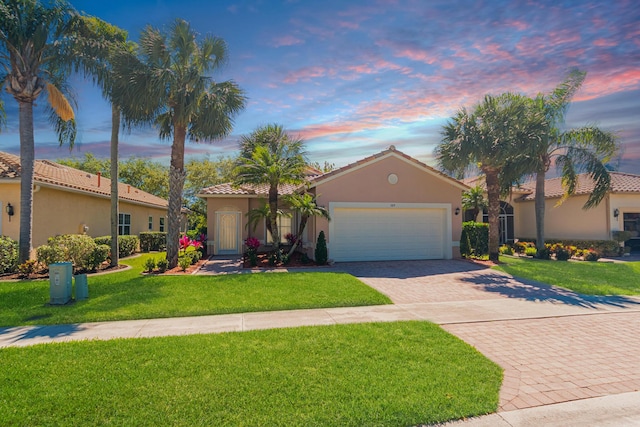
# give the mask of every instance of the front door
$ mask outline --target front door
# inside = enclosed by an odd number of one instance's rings
[[[218,238],[217,239],[217,249],[216,254],[239,254],[241,249],[240,240],[240,212],[216,212]]]

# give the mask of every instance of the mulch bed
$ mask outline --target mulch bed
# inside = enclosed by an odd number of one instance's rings
[[[251,266],[249,260],[245,258],[243,261],[243,268],[256,269],[290,268],[309,267],[314,267],[318,266],[312,259],[307,262],[303,262],[302,258],[302,253],[298,252],[294,252],[290,258],[288,263],[286,264],[279,262],[274,265],[269,263],[269,253],[261,253],[257,254],[257,266]]]
[[[0,274],[0,280],[44,280],[49,278],[48,270],[41,270],[28,275],[29,276],[25,277],[21,274],[17,273],[10,273]],[[78,270],[73,272],[74,275],[81,274],[86,274],[103,273],[115,271],[126,268],[128,266],[121,264],[112,268],[108,263],[104,263],[95,271]]]

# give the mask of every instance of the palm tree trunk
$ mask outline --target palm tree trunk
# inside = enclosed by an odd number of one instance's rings
[[[296,239],[289,252],[288,254],[289,258],[294,252],[299,245],[302,239],[302,236],[306,227],[307,222],[309,217],[303,215],[301,218],[298,230],[297,229]]]
[[[31,248],[32,244],[32,231],[33,183],[35,150],[34,145],[33,112],[33,104],[30,102],[25,102],[19,101],[19,121],[20,143],[21,173],[20,174],[21,179],[20,196],[20,221],[19,244],[19,263],[21,264],[30,259]]]
[[[273,246],[277,256],[279,256],[280,236],[280,231],[277,222],[277,214],[278,206],[277,201],[278,195],[277,186],[271,186],[269,190],[269,198],[270,216],[271,230],[273,242]]]
[[[482,168],[485,175],[488,198],[488,210],[489,232],[489,258],[491,261],[498,262],[499,258],[499,224],[500,202],[500,188],[498,174],[498,170],[491,168]]]
[[[114,104],[112,104],[112,123],[110,149],[111,200],[110,226],[111,236],[111,266],[117,266],[119,262],[118,232],[119,216],[118,206],[119,202],[118,185],[118,150],[119,140],[118,140],[120,121],[120,109]]]
[[[186,126],[174,124],[174,140],[172,145],[171,158],[171,162],[169,174],[169,196],[168,217],[167,240],[167,259],[169,264],[169,268],[177,267],[178,261],[180,222],[182,199],[182,194],[186,173],[184,169],[184,147],[186,136]]]
[[[539,250],[544,249],[545,245],[544,239],[545,233],[544,229],[545,211],[545,170],[541,170],[536,173],[535,203],[536,231],[536,248]]]

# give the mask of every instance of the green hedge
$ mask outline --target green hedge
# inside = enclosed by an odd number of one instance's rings
[[[95,252],[98,246],[94,240],[90,236],[78,234],[71,234],[67,235],[61,235],[49,238],[47,244],[41,246],[36,249],[37,257],[38,262],[44,266],[59,262],[72,262],[75,269],[82,270],[87,270],[95,269],[99,264],[95,264]]]
[[[166,244],[167,232],[142,232],[139,234],[140,244],[140,248],[141,252],[160,251],[166,250]]]
[[[489,224],[471,221],[467,222],[463,222],[462,227],[463,225],[460,241],[460,250],[461,256],[465,257],[474,256],[479,257],[484,255],[488,255],[489,249],[488,245],[489,235]]]
[[[8,237],[4,236],[0,236],[0,273],[12,273],[16,271],[18,264],[18,242]]]
[[[137,251],[139,244],[139,238],[134,235],[119,235],[118,238],[118,247],[119,257],[126,257],[131,255]],[[97,237],[93,240],[99,245],[104,245],[111,246],[111,236],[102,236],[101,237]]]

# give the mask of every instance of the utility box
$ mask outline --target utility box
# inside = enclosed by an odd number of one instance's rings
[[[67,304],[70,301],[72,293],[72,274],[73,270],[71,262],[62,262],[60,263],[54,263],[49,265],[50,297],[50,304],[57,305]]]
[[[88,283],[86,274],[80,274],[75,276],[75,301],[84,300],[88,298]]]

